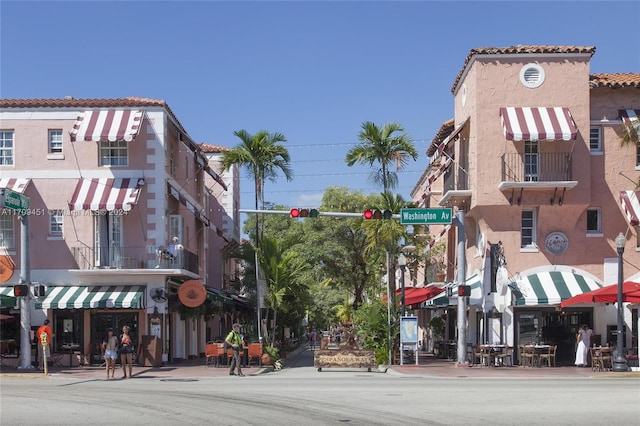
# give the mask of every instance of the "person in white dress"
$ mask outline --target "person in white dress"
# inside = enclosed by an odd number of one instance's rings
[[[588,364],[588,353],[590,345],[590,338],[593,332],[588,326],[587,324],[583,324],[579,330],[576,336],[578,343],[576,351],[575,365],[579,367],[586,367]]]

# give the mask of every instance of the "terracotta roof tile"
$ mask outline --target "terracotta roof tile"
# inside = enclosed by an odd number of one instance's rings
[[[106,108],[129,107],[158,107],[165,108],[174,119],[183,132],[189,134],[182,125],[167,103],[163,100],[139,97],[129,97],[117,99],[78,99],[71,97],[66,97],[59,99],[0,99],[0,108],[76,108],[80,109],[85,108]]]
[[[466,58],[463,67],[457,76],[451,89],[451,92],[454,93],[467,67],[475,55],[502,55],[525,54],[567,54],[584,53],[594,55],[596,48],[593,46],[574,46],[520,45],[502,48],[496,47],[485,47],[472,49]]]
[[[200,145],[202,152],[207,153],[219,153],[223,152],[231,150],[230,149],[230,148],[212,144],[205,143],[201,143]]]
[[[640,88],[640,73],[606,73],[602,74],[592,74],[589,78],[590,82],[589,83],[591,88],[600,87],[620,88],[621,87],[633,87]]]

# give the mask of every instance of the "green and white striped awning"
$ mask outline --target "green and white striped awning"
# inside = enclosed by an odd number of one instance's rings
[[[564,271],[546,271],[529,275],[509,284],[509,285],[516,297],[515,306],[558,305],[563,301],[579,294],[601,288],[603,284],[589,277],[575,273]]]
[[[7,287],[0,287],[0,307],[13,307],[17,304],[17,299],[14,295],[13,286]]]
[[[447,286],[447,291],[423,302],[422,306],[423,308],[448,306],[457,304],[458,290],[458,284],[454,283]],[[482,285],[479,273],[476,273],[466,280],[466,285],[471,285],[471,295],[467,299],[467,305],[481,305],[483,298]],[[453,295],[448,298],[447,292]]]
[[[45,298],[41,300],[37,300],[35,304],[35,309],[78,309],[101,308],[124,308],[141,309],[145,307],[145,292],[146,286],[132,285],[113,285],[109,286],[48,286]]]

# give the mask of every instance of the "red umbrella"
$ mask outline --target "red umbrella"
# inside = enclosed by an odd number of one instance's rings
[[[616,303],[618,295],[618,284],[614,284],[574,296],[561,302],[561,307],[565,307],[571,305],[579,303]],[[628,281],[623,283],[622,294],[623,298],[623,302],[636,303],[640,303],[640,283]]]

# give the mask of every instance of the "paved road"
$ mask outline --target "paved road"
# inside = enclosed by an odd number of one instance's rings
[[[581,374],[550,376],[521,376],[519,368],[514,368],[512,377],[472,377],[479,368],[457,369],[446,363],[433,367],[401,367],[384,373],[361,370],[326,369],[319,373],[312,366],[312,352],[305,351],[287,360],[285,369],[275,372],[254,368],[253,375],[242,378],[229,376],[226,369],[207,369],[201,365],[145,371],[140,366],[133,379],[105,381],[100,370],[89,372],[81,369],[69,374],[55,373],[48,377],[38,374],[1,375],[0,425],[46,425],[129,424],[145,425],[204,424],[225,425],[304,424],[331,425],[347,423],[354,425],[463,425],[521,425],[554,424],[599,425],[607,423],[636,424],[640,416],[640,380],[632,375],[592,374],[589,369],[572,369]],[[501,369],[485,369],[482,374],[494,374]],[[449,376],[440,376],[440,370],[449,372]]]

